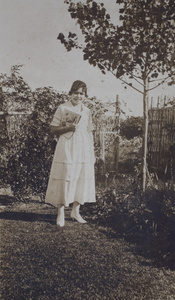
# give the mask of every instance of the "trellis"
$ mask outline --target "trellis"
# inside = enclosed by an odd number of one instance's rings
[[[114,178],[117,173],[118,173],[119,153],[119,125],[120,119],[119,98],[117,94],[116,98],[116,102],[115,104],[116,106],[115,111],[112,117],[104,116],[99,128],[97,128],[98,134],[96,135],[100,137],[100,150],[101,152],[100,159],[99,163],[97,167],[97,177],[98,181],[103,181],[101,182],[107,181],[108,178]]]

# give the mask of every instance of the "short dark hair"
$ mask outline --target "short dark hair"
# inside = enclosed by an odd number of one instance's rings
[[[87,94],[87,87],[85,83],[79,80],[75,80],[77,81],[74,81],[69,92],[69,95],[71,95],[80,88],[82,88],[83,92],[84,92],[86,97],[88,97]]]

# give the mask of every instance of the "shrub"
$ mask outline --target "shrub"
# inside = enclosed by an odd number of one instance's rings
[[[134,138],[129,140],[125,138],[121,138],[120,141],[120,146],[119,150],[120,154],[119,169],[120,173],[133,173],[135,168],[136,167],[137,167],[141,164],[142,152],[142,138],[138,137],[134,137]]]
[[[110,188],[106,188],[106,190],[97,190],[97,202],[91,206],[82,207],[87,217],[106,228],[109,237],[110,232],[125,239],[136,248],[140,255],[153,259],[156,264],[167,266],[171,268],[175,268],[174,261],[175,242],[174,237],[174,233],[175,197],[175,190],[169,190],[148,188],[146,193],[142,192],[137,179],[137,174],[135,173],[131,175],[123,175],[118,177],[114,185]]]
[[[125,120],[122,120],[120,126],[120,133],[122,137],[124,137],[129,140],[129,139],[133,139],[135,137],[142,137],[143,131],[143,118],[141,117],[135,117],[131,116],[133,117],[129,117]]]
[[[22,132],[24,138],[24,142],[17,155],[12,155],[9,161],[9,166],[7,167],[11,170],[10,183],[11,187],[15,194],[19,197],[22,193],[27,194],[36,193],[43,194],[46,190],[53,153],[53,137],[50,133],[49,125],[54,112],[57,106],[63,102],[63,96],[55,92],[50,88],[45,88],[41,89],[37,89],[34,94],[35,102],[34,108],[27,126]]]
[[[42,195],[45,193],[55,146],[54,137],[50,134],[50,130],[49,126],[54,113],[58,105],[68,100],[69,96],[66,94],[60,94],[49,87],[39,88],[32,92],[30,88],[19,75],[19,70],[21,66],[12,67],[11,76],[3,75],[1,78],[3,89],[4,100],[3,103],[3,110],[12,110],[24,113],[28,111],[30,115],[17,115],[10,117],[10,129],[8,128],[9,141],[7,141],[8,147],[5,152],[5,145],[3,145],[3,153],[1,153],[1,165],[5,161],[2,177],[4,182],[10,184],[15,196],[22,199],[22,195],[29,195],[32,193],[36,193]],[[100,157],[101,153],[99,129],[107,109],[106,105],[102,103],[95,98],[85,100],[85,104],[91,109],[93,121],[97,130],[97,134],[95,136],[95,151],[97,162]]]

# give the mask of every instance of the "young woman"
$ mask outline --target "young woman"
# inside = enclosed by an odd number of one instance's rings
[[[92,133],[93,129],[92,120],[90,111],[82,102],[85,96],[87,98],[87,88],[84,82],[78,80],[73,83],[70,91],[71,99],[70,101],[60,105],[56,111],[56,112],[51,123],[51,132],[55,135],[59,137],[55,151],[52,164],[46,195],[46,202],[58,207],[58,214],[56,224],[63,228],[65,222],[64,211],[64,207],[68,207],[72,202],[71,218],[76,220],[80,223],[86,223],[79,213],[80,205],[82,205],[86,202],[95,202],[95,189],[94,166],[95,159],[94,154],[93,137]],[[81,116],[78,124],[70,124],[68,125],[64,124],[65,113],[69,110]]]

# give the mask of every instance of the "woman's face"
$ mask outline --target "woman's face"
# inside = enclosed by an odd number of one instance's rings
[[[79,88],[79,89],[73,92],[71,98],[72,98],[71,101],[74,106],[80,104],[84,98],[85,94],[83,90],[83,88]]]

